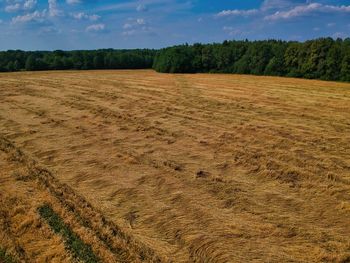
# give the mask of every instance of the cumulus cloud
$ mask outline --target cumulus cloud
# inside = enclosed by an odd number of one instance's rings
[[[279,10],[288,8],[292,7],[296,5],[300,5],[303,4],[308,3],[311,1],[299,0],[264,0],[261,6],[261,10],[265,11],[270,10],[274,10],[279,9]]]
[[[25,1],[17,1],[9,2],[9,1],[7,2],[11,4],[9,4],[5,7],[5,11],[9,13],[14,12],[22,11],[26,10],[30,10],[34,8],[37,2],[36,0],[27,0]]]
[[[122,35],[125,36],[132,36],[136,34],[136,30],[130,30],[122,32]]]
[[[94,24],[87,27],[86,28],[86,32],[97,32],[105,30],[105,24],[100,23],[98,24]]]
[[[144,19],[140,18],[138,19],[136,19],[136,24],[141,25],[145,25],[146,23]]]
[[[312,2],[308,0],[264,0],[260,8],[261,9],[257,9],[239,10],[241,9],[224,10],[216,14],[217,17],[233,17],[237,16],[246,17],[256,15],[260,15],[264,16],[264,19],[272,21],[279,20],[284,20],[302,16],[305,16],[317,13],[350,13],[350,5],[329,5],[316,2]]]
[[[62,11],[58,9],[57,1],[55,0],[48,0],[49,12],[49,16],[53,17],[60,16],[62,15]]]
[[[249,16],[257,14],[260,11],[256,9],[245,10],[241,10],[235,9],[233,10],[224,10],[218,13],[217,16],[220,17],[237,16]]]
[[[323,11],[328,12],[326,11],[335,12],[343,12],[350,13],[350,5],[346,6],[344,5],[340,6],[328,5],[323,5],[322,10]]]
[[[129,21],[123,25],[123,29],[139,28],[137,27],[142,26],[146,25],[146,21],[142,18],[137,18],[139,19],[129,19]]]
[[[17,16],[13,18],[12,19],[12,24],[26,23],[31,22],[42,22],[44,21],[46,16],[46,12],[44,11],[42,12],[37,11],[23,15]]]
[[[100,16],[95,14],[89,15],[83,12],[79,12],[81,13],[72,13],[71,16],[76,19],[79,20],[85,20],[96,21],[101,18]]]
[[[18,24],[23,23],[21,24],[32,22],[37,22],[41,23],[45,21],[50,17],[54,17],[63,15],[62,11],[58,9],[57,2],[56,0],[48,0],[48,9],[45,9],[41,11],[37,10],[33,12],[28,12],[27,10],[34,8],[38,1],[34,0],[28,0],[24,1],[18,0],[16,4],[19,4],[20,6],[19,10],[23,11],[27,11],[27,13],[13,17],[11,21],[12,24]]]
[[[230,35],[231,36],[236,36],[242,34],[242,31],[233,27],[229,26],[225,26],[223,27],[223,31],[224,31]]]
[[[140,12],[147,11],[148,9],[145,5],[141,4],[137,6],[136,9],[139,13]]]
[[[31,9],[35,7],[37,2],[36,0],[28,0],[24,2],[23,7],[23,8],[27,10]]]
[[[348,35],[350,34],[347,34],[343,32],[337,32],[333,34],[332,37],[336,39],[336,38],[340,38],[344,39],[350,36]]]
[[[28,10],[32,9],[36,6],[37,2],[36,0],[26,0],[24,1],[20,0],[16,0],[16,6],[19,5],[17,11],[27,11],[26,13],[25,14],[16,16],[11,19],[11,23],[14,24],[23,24],[33,22],[41,23],[45,21],[50,17],[54,17],[62,15],[63,13],[62,11],[58,9],[57,2],[56,0],[48,0],[48,9],[41,10],[43,11],[37,10],[33,12],[28,12]],[[15,8],[11,9],[14,10]]]
[[[44,27],[41,27],[39,31],[38,30],[38,35],[48,36],[46,35],[50,34],[60,34],[62,31],[59,29],[53,26],[48,26]]]
[[[288,19],[312,14],[317,12],[334,13],[350,13],[350,6],[346,6],[344,5],[340,6],[330,5],[326,5],[318,3],[313,3],[305,5],[300,5],[286,11],[278,11],[271,15],[265,16],[265,20],[271,20],[269,21]]]
[[[18,3],[15,4],[6,6],[5,9],[5,11],[9,13],[12,12],[16,12],[20,10],[21,9],[21,5]]]
[[[129,23],[126,23],[123,25],[123,29],[130,29],[134,26],[133,25]]]
[[[139,18],[135,19],[128,19],[128,20],[123,26],[124,31],[122,33],[123,36],[130,36],[135,35],[140,33],[149,34],[155,34],[153,28],[149,26],[146,20],[142,18]]]

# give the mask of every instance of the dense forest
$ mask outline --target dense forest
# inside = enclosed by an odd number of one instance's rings
[[[284,76],[330,80],[350,81],[350,39],[339,39],[335,40],[331,38],[321,38],[304,42],[291,42],[271,40],[263,41],[225,41],[221,44],[208,44],[204,45],[200,44],[178,46],[162,49],[157,54],[153,66],[155,70],[161,72],[182,73],[212,72],[263,75]]]
[[[41,70],[56,70],[75,69],[79,70],[94,69],[135,69],[154,68],[157,72],[180,73],[198,73],[202,72],[221,73],[230,73],[295,77],[330,80],[350,81],[350,39],[321,38],[304,42],[291,42],[273,40],[259,41],[224,41],[224,43],[184,45],[171,47],[159,50],[142,49],[132,50],[118,50],[108,49],[89,51],[45,51],[27,52],[16,50],[0,52],[0,71]]]
[[[59,50],[50,52],[48,51],[44,51],[26,52],[18,50],[11,50],[3,52],[0,52],[0,71],[6,72],[11,71],[18,71],[25,70],[29,71],[44,70],[61,70],[74,69],[78,70],[99,69],[138,69],[151,68],[153,63],[154,57],[157,51],[144,49],[140,50],[124,50],[102,49],[104,50],[82,51],[63,51]]]

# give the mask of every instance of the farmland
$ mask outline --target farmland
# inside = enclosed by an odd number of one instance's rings
[[[350,262],[350,84],[324,81],[242,75],[206,74],[159,74],[150,70],[106,71],[65,71],[2,73],[0,81],[0,260],[32,262],[73,262],[77,260],[89,262]]]

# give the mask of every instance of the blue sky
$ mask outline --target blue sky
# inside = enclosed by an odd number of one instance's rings
[[[92,0],[0,0],[0,50],[15,49],[34,50],[116,48],[158,48],[181,43],[207,42],[220,42],[226,39],[267,39],[302,40],[325,36],[346,38],[350,36],[350,0],[236,0],[138,0],[132,1]]]

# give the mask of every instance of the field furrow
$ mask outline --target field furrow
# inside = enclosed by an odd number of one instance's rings
[[[285,78],[211,74],[177,75],[159,74],[152,71],[136,71],[26,72],[0,75],[0,132],[1,138],[0,207],[0,246],[19,260],[41,262],[67,262],[75,260],[76,250],[68,245],[71,236],[92,255],[104,262],[345,262],[350,260],[350,84]],[[54,218],[60,228],[74,234],[68,236],[52,229],[50,218]],[[44,206],[46,213],[39,213]]]

